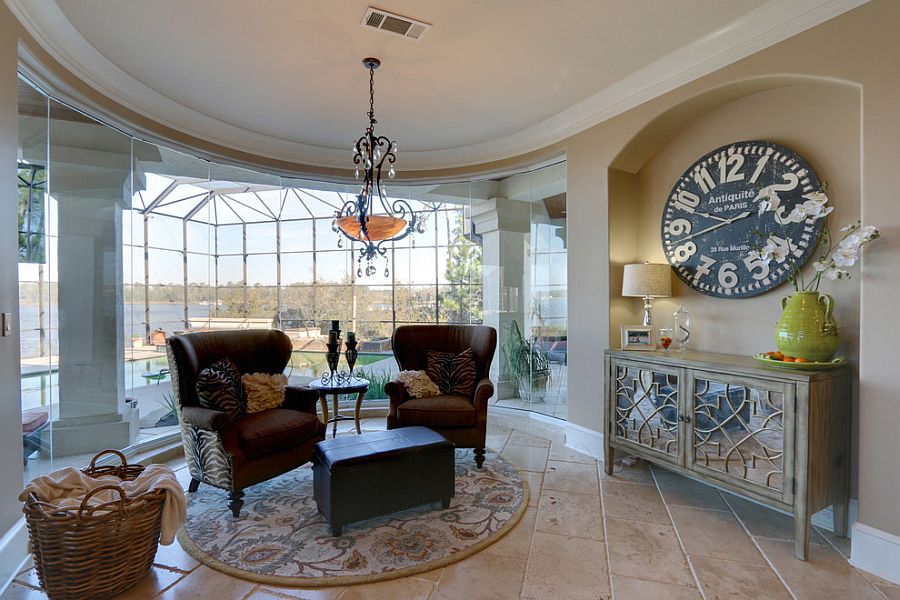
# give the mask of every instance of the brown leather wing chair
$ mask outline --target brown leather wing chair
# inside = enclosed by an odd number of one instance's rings
[[[171,336],[166,342],[173,389],[179,409],[179,420],[187,463],[192,479],[189,490],[195,492],[201,482],[229,491],[229,507],[237,518],[243,503],[244,489],[289,471],[311,460],[315,444],[325,438],[325,428],[316,414],[317,393],[305,388],[287,387],[283,407],[248,414],[233,422],[225,413],[201,407],[196,389],[197,377],[201,370],[227,357],[235,364],[242,374],[259,372],[273,374],[282,373],[289,361],[293,345],[287,335],[277,330],[245,330],[239,331],[204,332]]]
[[[395,380],[387,383],[384,388],[390,399],[390,407],[386,428],[391,429],[409,426],[426,426],[438,432],[461,448],[474,448],[476,465],[480,469],[484,461],[488,399],[493,395],[494,387],[489,378],[490,367],[496,350],[497,338],[496,329],[486,326],[444,325],[409,325],[398,327],[393,336],[393,352],[401,370],[426,370],[428,350],[459,353],[468,348],[472,348],[476,365],[476,385],[472,397],[452,396],[442,396],[412,399],[401,382]]]

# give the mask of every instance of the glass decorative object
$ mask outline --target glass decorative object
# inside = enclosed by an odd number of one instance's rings
[[[659,329],[659,345],[662,350],[667,353],[671,351],[671,345],[673,341],[673,329],[670,327],[664,327]]]
[[[690,340],[692,331],[692,327],[691,316],[688,310],[681,304],[673,314],[673,319],[674,339],[677,351],[682,352],[686,350]]]

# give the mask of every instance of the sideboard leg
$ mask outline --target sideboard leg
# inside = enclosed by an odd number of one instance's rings
[[[604,470],[607,475],[613,475],[613,465],[615,458],[615,452],[614,448],[607,444],[604,450]]]
[[[832,508],[833,514],[833,526],[834,534],[839,537],[847,537],[848,533],[849,517],[849,500],[842,500],[844,501],[835,502]]]
[[[795,506],[794,519],[795,557],[800,560],[807,560],[809,548],[809,540],[811,524],[811,517],[808,513],[807,509],[799,503]]]

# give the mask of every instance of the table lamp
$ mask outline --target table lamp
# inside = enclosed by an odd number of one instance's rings
[[[671,267],[667,264],[656,264],[645,262],[644,263],[626,264],[624,268],[622,295],[628,297],[642,297],[644,302],[643,326],[651,326],[651,318],[652,298],[671,297]]]

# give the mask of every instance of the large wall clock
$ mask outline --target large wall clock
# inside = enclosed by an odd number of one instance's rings
[[[805,160],[793,151],[774,143],[762,141],[742,141],[717,148],[694,162],[679,178],[670,192],[663,211],[661,236],[666,257],[679,278],[695,290],[711,296],[727,298],[744,298],[761,294],[780,285],[788,279],[794,267],[801,267],[813,254],[824,221],[811,219],[800,223],[787,222],[786,217],[804,194],[820,190],[819,180]],[[786,261],[767,264],[751,256],[751,251],[762,246],[768,238],[788,251]],[[759,214],[759,204],[755,200],[761,189],[768,188],[776,191],[783,203],[778,211]]]

